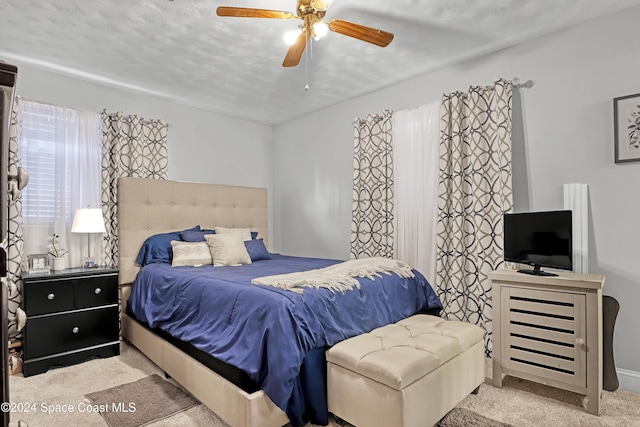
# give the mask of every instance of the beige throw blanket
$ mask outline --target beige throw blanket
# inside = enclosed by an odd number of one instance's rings
[[[398,260],[379,257],[372,257],[347,261],[324,268],[285,274],[260,277],[252,280],[252,284],[272,286],[299,293],[303,293],[303,287],[326,288],[335,291],[343,292],[356,288],[361,288],[357,278],[370,278],[381,277],[381,273],[389,274],[394,273],[403,278],[413,278],[414,274],[411,267],[407,264]]]

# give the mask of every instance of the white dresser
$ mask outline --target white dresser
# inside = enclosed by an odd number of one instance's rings
[[[492,284],[493,318],[493,386],[502,387],[503,374],[517,377],[586,395],[585,404],[587,412],[599,416],[602,387],[602,289],[605,279],[603,275],[562,273],[557,276],[538,276],[519,273],[514,270],[501,269],[488,274]]]

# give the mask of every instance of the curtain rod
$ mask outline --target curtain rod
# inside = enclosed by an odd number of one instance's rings
[[[16,93],[15,97],[23,101],[41,104],[50,106],[58,108],[67,109],[73,110],[79,112],[88,112],[93,113],[96,111],[88,110],[80,110],[76,108],[57,105],[52,103],[48,103],[40,101],[37,101],[25,98],[22,96]],[[168,128],[172,127],[170,123],[165,122],[167,126],[167,128]],[[102,112],[96,112],[99,114]]]
[[[40,104],[49,106],[57,108],[72,110],[78,112],[95,113],[95,111],[89,110],[82,110],[72,107],[68,107],[46,102],[38,101],[26,98],[21,95],[17,94],[15,97],[20,100],[22,101]]]
[[[517,88],[529,88],[533,87],[534,83],[532,80],[528,80],[524,82],[520,82],[522,81],[517,77],[513,77],[510,81],[513,86]]]

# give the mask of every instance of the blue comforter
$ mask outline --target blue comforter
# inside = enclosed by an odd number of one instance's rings
[[[331,346],[342,340],[400,320],[421,311],[439,311],[442,307],[432,288],[423,276],[416,270],[414,279],[403,279],[394,274],[373,279],[359,279],[362,288],[340,293],[334,293],[326,289],[305,288],[302,294],[266,286],[252,285],[251,278],[321,268],[340,262],[335,260],[294,257],[272,254],[273,259],[258,261],[245,266],[211,267],[172,267],[168,264],[151,264],[143,267],[136,278],[129,301],[129,309],[135,317],[153,328],[157,327],[221,360],[245,371],[254,382],[259,385],[275,404],[287,412],[290,418],[304,419],[304,414],[291,414],[287,407],[295,388],[303,361],[310,350]]]

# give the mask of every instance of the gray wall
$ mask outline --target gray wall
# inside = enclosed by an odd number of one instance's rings
[[[26,99],[82,110],[95,111],[121,111],[125,114],[138,114],[147,118],[160,118],[169,123],[169,179],[184,181],[209,182],[220,184],[244,185],[258,187],[271,187],[271,163],[270,159],[272,131],[271,127],[208,112],[151,96],[86,81],[16,63],[19,68],[17,93]]]
[[[640,383],[640,347],[637,330],[640,319],[640,270],[638,263],[640,232],[638,217],[640,210],[640,164],[614,165],[613,150],[612,98],[640,92],[640,6],[580,26],[420,77],[274,127],[274,248],[284,253],[347,259],[349,252],[353,134],[353,118],[388,109],[397,111],[418,106],[440,98],[443,92],[467,89],[469,85],[489,84],[497,77],[531,79],[536,83],[533,88],[520,90],[514,97],[514,198],[516,210],[545,210],[563,208],[563,184],[575,182],[590,184],[590,273],[606,274],[605,294],[614,296],[621,304],[615,335],[615,357],[618,367],[629,372]]]
[[[175,180],[259,187],[267,187],[271,196],[271,172],[272,131],[271,127],[181,105],[155,97],[91,82],[39,69],[23,64],[15,63],[19,68],[17,93],[25,99],[88,111],[121,111],[125,114],[137,114],[147,118],[161,118],[170,124],[168,133],[169,179]]]

